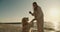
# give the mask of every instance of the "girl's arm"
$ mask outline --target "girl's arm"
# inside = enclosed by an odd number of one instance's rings
[[[32,22],[36,20],[34,19],[29,23],[32,28],[34,24],[34,22]]]
[[[34,16],[34,12],[33,14],[30,10],[29,13],[33,16]]]

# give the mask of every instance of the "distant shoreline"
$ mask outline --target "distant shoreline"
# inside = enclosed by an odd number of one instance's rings
[[[21,22],[16,22],[14,23],[0,23],[1,24],[21,24]]]

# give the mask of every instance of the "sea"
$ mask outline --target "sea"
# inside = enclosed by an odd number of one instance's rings
[[[52,25],[52,28],[51,29],[47,27],[47,29],[44,29],[44,32],[60,32],[52,29],[54,29]],[[15,26],[19,27],[17,26],[22,27],[22,24],[10,24],[10,25]],[[33,28],[35,28],[34,31],[37,31],[37,27],[36,22]],[[49,25],[48,24],[48,26],[49,26]]]
[[[60,32],[60,31],[58,31],[53,28],[55,26],[51,24],[46,23],[48,24],[45,23],[44,26],[44,32]],[[14,26],[15,27],[22,27],[22,24],[4,24],[7,25]],[[33,31],[37,32],[35,31],[37,31],[37,26],[35,22],[34,24]],[[22,28],[20,28],[20,29],[21,29]],[[21,32],[21,31],[20,30],[20,32]]]

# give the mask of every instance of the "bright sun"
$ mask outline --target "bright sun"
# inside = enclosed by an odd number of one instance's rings
[[[49,12],[50,16],[54,17],[58,17],[59,13],[59,10],[56,8],[51,8]]]
[[[54,24],[55,27],[54,27],[57,31],[57,24],[59,20],[58,21],[59,17],[59,10],[56,8],[51,8],[49,11],[49,15],[48,13],[49,17]]]

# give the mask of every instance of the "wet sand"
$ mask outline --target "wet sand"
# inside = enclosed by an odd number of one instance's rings
[[[0,24],[0,32],[21,32],[21,28],[22,29],[20,26],[15,26],[12,24]]]

